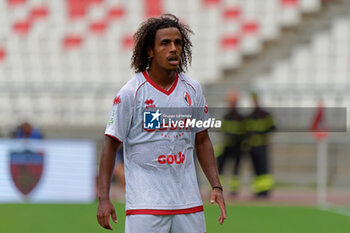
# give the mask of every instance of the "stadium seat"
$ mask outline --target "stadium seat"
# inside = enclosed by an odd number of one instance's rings
[[[8,119],[12,117],[13,117],[13,107],[14,107],[12,103],[14,103],[13,99],[8,95],[4,94],[1,94],[0,97],[0,108],[2,109],[6,109],[6,111],[0,111],[0,120],[3,122],[8,122]]]
[[[11,7],[15,7],[25,4],[27,1],[28,0],[7,0],[8,5]]]
[[[5,60],[6,56],[6,51],[4,47],[0,46],[0,65],[2,61],[3,62]]]
[[[261,42],[259,39],[259,35],[260,31],[259,32],[260,25],[254,20],[250,21],[247,21],[242,24],[241,33],[242,37],[242,41],[241,48],[243,53],[249,55],[258,54],[256,53],[260,52],[262,47]]]
[[[310,13],[315,12],[319,10],[321,6],[321,1],[319,0],[299,0],[300,2],[300,7],[302,11],[306,13]]]
[[[64,37],[62,43],[63,41],[63,47],[68,50],[68,49],[72,49],[81,47],[82,44],[84,40],[83,37],[77,34],[69,34]]]
[[[34,6],[30,11],[29,19],[32,21],[41,20],[46,19],[48,17],[49,13],[49,11],[46,5],[37,5],[39,6]]]
[[[276,3],[279,3],[279,0],[266,0],[264,1],[257,1],[256,3],[259,10],[257,10],[258,17],[257,17],[259,20],[261,25],[260,29],[260,33],[263,40],[267,40],[268,41],[277,39],[280,34],[280,18],[279,5]]]
[[[300,6],[299,5],[299,0],[280,0],[281,2],[281,9],[280,9],[282,12],[282,25],[287,26],[292,26],[297,24],[300,20],[300,11],[298,10]]]
[[[161,0],[144,0],[145,16],[146,18],[159,16],[163,11],[163,5]]]

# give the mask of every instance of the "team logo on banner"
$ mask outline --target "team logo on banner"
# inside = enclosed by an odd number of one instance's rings
[[[22,194],[27,195],[36,187],[41,177],[43,169],[43,164],[44,156],[43,152],[36,152],[28,150],[22,151],[14,151],[10,152],[10,167],[12,179],[15,185]]]
[[[184,94],[184,98],[187,105],[190,106],[191,106],[191,100],[190,96],[186,91]]]

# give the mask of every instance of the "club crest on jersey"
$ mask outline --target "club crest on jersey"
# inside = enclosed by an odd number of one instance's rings
[[[117,96],[114,98],[113,105],[118,105],[121,101],[120,96]]]
[[[185,101],[188,106],[191,106],[191,99],[189,94],[187,93],[189,92],[184,92],[184,97]]]
[[[43,152],[39,151],[23,150],[25,151],[14,151],[10,152],[10,166],[11,176],[14,183],[18,190],[24,195],[28,195],[38,184],[41,177],[43,171],[44,157]]]
[[[207,114],[209,110],[207,105],[205,105],[204,109],[204,113]]]
[[[154,100],[150,99],[148,99],[144,102],[146,105],[145,109],[146,107],[146,109],[151,108],[155,108],[156,107],[154,103]]]

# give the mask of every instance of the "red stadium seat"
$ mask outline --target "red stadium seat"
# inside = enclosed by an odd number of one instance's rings
[[[223,37],[222,36],[221,42],[221,46],[224,50],[231,49],[237,49],[239,45],[240,41],[240,38],[238,36],[234,35],[227,35]]]
[[[63,40],[63,45],[65,49],[71,49],[80,47],[83,41],[83,38],[79,35],[66,35],[64,39]]]
[[[281,0],[282,6],[297,6],[299,4],[299,0]]]
[[[125,35],[122,41],[122,45],[125,50],[129,50],[133,47],[134,41],[132,35]]]
[[[115,6],[117,7],[112,7],[109,9],[107,14],[108,20],[117,20],[123,17],[126,13],[124,8],[119,6]]]
[[[103,21],[99,21],[97,22],[92,22],[89,27],[91,32],[95,34],[104,34],[106,30],[106,29],[108,26],[107,22]]]
[[[233,20],[237,19],[242,15],[242,11],[240,7],[229,7],[225,9],[223,13],[223,18],[226,20]]]
[[[91,3],[89,4],[99,4],[103,3],[104,0],[88,0],[86,1]]]
[[[49,12],[49,11],[46,6],[37,6],[35,7],[31,10],[30,17],[31,20],[43,19],[46,18]]]
[[[6,56],[6,52],[4,48],[0,47],[0,62],[4,61],[4,60]]]
[[[68,9],[70,18],[73,19],[77,19],[85,17],[87,11],[91,4],[98,4],[102,3],[102,0],[66,0],[67,2]]]
[[[26,0],[7,0],[9,6],[14,6],[21,5],[26,3]]]
[[[207,6],[213,6],[217,5],[222,1],[220,0],[203,0],[204,5]]]
[[[144,0],[145,9],[146,15],[144,15],[148,18],[149,17],[155,17],[161,15],[163,11],[162,0]]]
[[[28,34],[31,27],[32,26],[30,21],[28,20],[24,21],[19,21],[15,23],[14,22],[13,28],[14,32],[18,34],[18,35],[22,35],[23,36]]]
[[[242,24],[242,32],[245,34],[255,34],[257,33],[259,29],[259,25],[258,22],[254,21],[249,21]]]

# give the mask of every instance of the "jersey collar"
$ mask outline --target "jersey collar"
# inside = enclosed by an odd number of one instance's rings
[[[176,77],[171,87],[167,90],[164,89],[158,85],[151,79],[146,71],[143,71],[142,73],[147,81],[148,82],[155,88],[163,93],[167,95],[169,95],[173,92],[177,85],[178,81],[178,74],[176,71]]]

